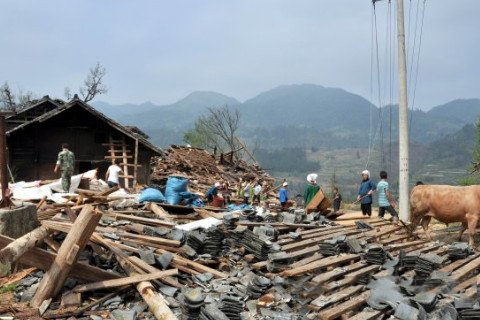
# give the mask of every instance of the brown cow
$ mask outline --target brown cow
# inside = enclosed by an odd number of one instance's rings
[[[474,238],[478,221],[480,216],[480,186],[467,186],[463,187],[459,186],[435,185],[419,185],[412,189],[410,200],[411,212],[411,219],[414,229],[420,222],[428,237],[432,239],[428,230],[428,225],[432,217],[439,221],[447,224],[461,221],[462,225],[459,236],[460,241],[465,230],[468,228],[469,238],[469,243],[473,248],[475,243]]]

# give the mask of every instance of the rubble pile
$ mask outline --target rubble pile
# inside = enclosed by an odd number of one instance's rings
[[[480,267],[480,256],[461,244],[450,245],[426,240],[422,234],[380,218],[373,218],[354,213],[342,215],[333,221],[314,213],[307,216],[297,207],[278,213],[267,205],[263,207],[251,207],[248,211],[193,207],[150,202],[140,204],[137,196],[118,189],[105,187],[94,190],[78,188],[75,194],[60,195],[65,201],[57,203],[44,199],[37,202],[39,227],[21,238],[13,239],[0,235],[0,263],[16,263],[25,267],[8,277],[0,278],[0,319],[153,319],[184,320],[195,319],[236,320],[257,319],[268,320],[327,319],[331,320],[340,318],[377,319],[394,316],[400,319],[434,317],[439,310],[466,317],[476,317],[477,310],[471,300],[476,298],[477,271]],[[175,160],[166,160],[165,174],[178,174],[175,168],[179,168],[192,179],[198,179],[197,187],[202,186],[206,177],[217,175],[222,167],[207,160],[203,150],[187,148],[172,148],[171,155]],[[188,151],[190,164],[179,161]],[[246,170],[235,176],[229,170],[227,176],[237,177],[250,172]],[[202,153],[197,163],[192,153]],[[183,164],[172,166],[177,160]]]
[[[202,149],[173,145],[165,151],[162,156],[153,158],[151,163],[152,171],[151,179],[154,184],[164,187],[169,176],[178,176],[187,177],[190,181],[190,188],[192,192],[204,193],[216,182],[228,182],[231,188],[235,187],[239,183],[241,178],[244,181],[249,181],[257,178],[267,182],[269,185],[273,184],[274,179],[264,171],[257,165],[252,165],[242,160],[234,160],[234,162],[229,162],[227,158],[218,159],[213,155]]]

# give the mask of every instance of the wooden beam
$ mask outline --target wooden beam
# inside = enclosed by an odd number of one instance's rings
[[[79,255],[92,235],[102,215],[94,210],[92,206],[86,205],[83,209],[73,225],[70,231],[67,235],[59,250],[55,261],[47,272],[45,273],[31,302],[32,307],[39,308],[43,301],[58,294],[62,287]]]
[[[326,310],[318,314],[318,319],[327,320],[332,320],[337,318],[349,311],[353,310],[363,305],[370,295],[370,291],[366,291],[361,294],[353,297],[349,300],[334,307]]]
[[[126,285],[135,284],[140,282],[154,280],[165,277],[176,275],[178,274],[178,269],[172,269],[164,271],[153,272],[155,273],[140,274],[118,279],[109,280],[82,285],[77,286],[72,289],[73,292],[84,292],[96,290],[116,287],[120,287]]]
[[[150,310],[157,320],[178,320],[169,307],[167,302],[161,294],[155,291],[151,283],[147,281],[143,281],[136,285],[137,290],[149,307]],[[139,274],[138,272],[134,271],[133,266],[131,265],[123,259],[120,259],[120,263],[125,271],[131,276],[135,276]]]
[[[106,271],[96,267],[83,263],[76,262],[72,268],[71,277],[87,282],[107,280],[120,278],[120,275],[115,273]],[[36,247],[33,247],[21,256],[18,260],[19,263],[46,271],[50,268],[56,258],[56,254],[47,251]],[[14,239],[1,235],[0,236],[0,248],[4,248],[10,243],[14,241]]]
[[[341,256],[335,257],[330,257],[322,259],[300,267],[298,268],[287,270],[281,273],[282,276],[287,277],[295,276],[301,274],[308,272],[312,272],[324,268],[337,265],[351,261],[356,260],[361,258],[361,256],[357,254],[346,254]]]
[[[46,227],[42,226],[34,230],[15,240],[2,249],[0,251],[0,263],[3,264],[12,263],[18,260],[25,253],[32,248],[36,246],[37,242],[45,238],[49,235],[50,231]]]
[[[138,153],[138,139],[135,139],[135,147],[134,162],[134,166],[135,164],[133,171],[134,169],[134,175],[133,173],[134,178],[133,183],[133,187],[135,187],[137,183],[137,178]]]

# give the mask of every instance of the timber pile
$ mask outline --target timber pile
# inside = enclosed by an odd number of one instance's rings
[[[231,163],[226,160],[217,160],[215,156],[202,149],[173,145],[166,150],[162,156],[153,158],[151,163],[152,171],[151,179],[153,183],[164,186],[169,176],[182,176],[188,178],[190,181],[189,189],[193,192],[205,193],[215,182],[228,182],[231,187],[237,186],[241,178],[243,181],[257,179],[261,179],[272,185],[275,180],[257,165],[251,165],[244,161],[240,160]]]
[[[392,315],[434,313],[447,310],[467,315],[475,312],[473,305],[459,299],[476,297],[477,270],[480,266],[480,255],[462,247],[462,256],[455,254],[451,261],[452,249],[441,243],[428,241],[411,234],[404,227],[383,219],[367,218],[357,214],[345,214],[335,221],[303,219],[299,222],[294,212],[275,215],[230,213],[214,212],[204,209],[192,209],[187,214],[178,212],[178,207],[149,203],[145,205],[136,204],[120,209],[106,195],[113,193],[115,188],[103,191],[80,190],[67,204],[56,205],[39,202],[40,227],[17,240],[0,235],[0,261],[20,264],[29,267],[1,280],[6,302],[0,301],[0,317],[57,319],[61,318],[124,319],[335,319],[343,317],[357,319],[382,319]],[[205,224],[212,221],[216,223],[189,231],[182,230],[187,223]],[[385,302],[384,296],[396,298]],[[358,228],[366,224],[372,228]],[[387,296],[383,290],[389,287]]]

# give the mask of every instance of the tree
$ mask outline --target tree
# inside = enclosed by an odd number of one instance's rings
[[[202,121],[201,123],[198,118],[195,122],[193,129],[184,133],[184,142],[194,147],[200,148],[212,151],[216,148],[220,148],[217,137],[208,129],[204,126]]]
[[[17,106],[16,102],[16,98],[9,85],[7,81],[0,88],[0,100],[1,108],[5,110],[9,110],[13,111],[16,110],[16,106]]]
[[[84,102],[88,102],[92,100],[97,96],[108,92],[107,86],[103,83],[103,79],[106,74],[106,70],[98,61],[95,66],[90,69],[88,74],[84,81],[83,86],[79,87],[79,92],[82,97]],[[70,88],[66,87],[64,90],[64,95],[67,100],[69,100],[72,98],[72,94]]]
[[[461,185],[466,185],[477,184],[479,180],[478,176],[480,172],[480,118],[478,121],[477,119],[475,138],[475,143],[473,147],[472,160],[472,164],[470,167],[470,176],[464,178],[460,182]]]
[[[30,102],[35,99],[36,99],[36,95],[32,91],[28,91],[24,92],[23,90],[19,89],[17,93],[14,93],[10,86],[8,82],[5,82],[0,88],[0,109],[4,110],[13,111],[17,111],[23,108]]]
[[[94,99],[98,95],[107,93],[108,91],[107,87],[103,83],[103,78],[106,73],[106,69],[98,62],[94,67],[90,69],[89,73],[84,81],[83,87],[80,87],[79,91],[82,96],[84,101],[88,102]]]
[[[194,128],[184,134],[184,142],[193,146],[213,150],[213,149],[235,151],[238,146],[238,142],[236,138],[236,133],[238,129],[240,121],[240,114],[238,110],[234,110],[226,106],[218,108],[208,108],[206,115],[202,115],[196,120]]]
[[[238,129],[240,121],[240,112],[236,109],[232,109],[226,106],[219,108],[208,108],[208,115],[198,119],[202,126],[214,135],[232,151],[236,150],[238,143],[236,139],[236,133]]]

